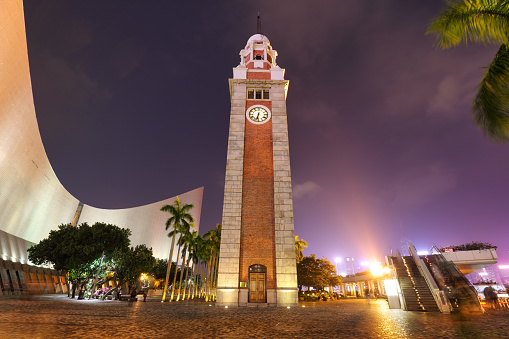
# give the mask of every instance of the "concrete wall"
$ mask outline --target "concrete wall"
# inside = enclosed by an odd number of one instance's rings
[[[0,295],[40,294],[41,293],[47,294],[62,293],[67,293],[67,286],[65,282],[65,273],[47,268],[38,267],[0,259]]]
[[[61,184],[55,174],[47,158],[39,132],[32,94],[24,21],[23,5],[21,0],[0,0],[0,232],[0,242],[6,244],[12,239],[5,234],[12,235],[28,242],[37,243],[48,236],[49,231],[61,224],[71,223],[79,203]],[[106,210],[84,205],[79,222],[107,222],[132,230],[131,244],[135,245],[143,243],[152,248],[156,257],[166,258],[169,252],[170,242],[163,227],[169,215],[158,210],[164,205],[174,203],[175,196],[166,200],[143,206],[128,209]],[[196,229],[199,229],[199,224],[203,191],[203,187],[178,196],[185,203],[192,203],[196,206],[191,213],[196,220]],[[21,258],[21,253],[1,253],[6,259]],[[6,246],[2,248],[15,248],[18,252],[18,246]]]

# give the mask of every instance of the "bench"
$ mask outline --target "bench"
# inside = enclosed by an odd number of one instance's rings
[[[121,295],[119,300],[122,301],[129,301],[131,298],[131,296],[129,295]],[[132,298],[133,300],[131,301],[136,302],[137,300],[137,298]]]

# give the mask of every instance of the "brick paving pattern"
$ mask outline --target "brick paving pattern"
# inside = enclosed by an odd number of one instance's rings
[[[443,315],[439,313],[406,312],[401,310],[389,310],[385,300],[372,301],[368,304],[363,300],[347,300],[311,303],[302,303],[300,308],[219,308],[212,303],[196,302],[175,302],[162,304],[154,298],[145,302],[139,301],[130,307],[127,302],[87,300],[81,301],[73,300],[61,295],[35,296],[31,300],[15,297],[0,297],[0,338],[199,338],[491,338],[509,338],[509,310],[488,310],[485,314],[467,315]]]

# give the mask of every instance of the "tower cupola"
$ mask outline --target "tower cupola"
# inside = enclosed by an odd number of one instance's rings
[[[276,50],[272,49],[269,39],[263,34],[258,33],[251,36],[248,40],[244,49],[240,50],[240,63],[233,71],[234,75],[234,79],[248,79],[252,78],[278,80],[284,80],[284,69],[281,69],[276,63],[276,59],[278,54]],[[260,73],[255,75],[254,73]]]

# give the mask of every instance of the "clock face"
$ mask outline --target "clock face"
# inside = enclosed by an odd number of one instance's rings
[[[270,118],[270,114],[267,109],[263,108],[265,107],[255,106],[257,107],[252,108],[248,111],[247,116],[250,121],[254,123],[258,123],[258,124],[266,122]]]

